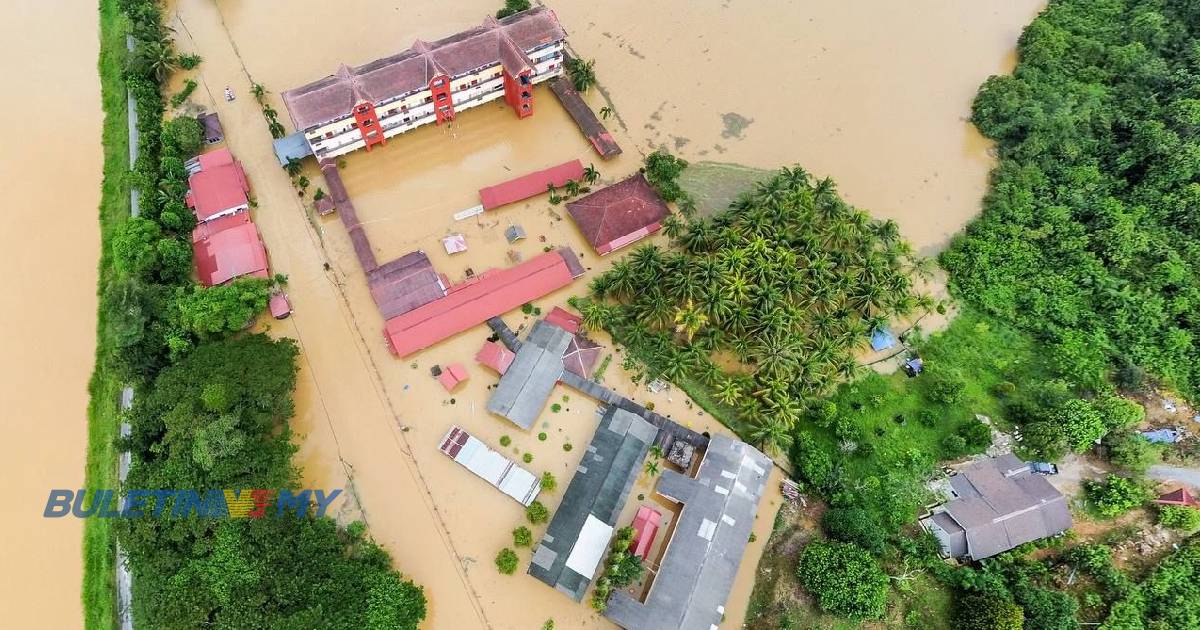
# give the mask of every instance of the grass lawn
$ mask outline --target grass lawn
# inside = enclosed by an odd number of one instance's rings
[[[104,157],[102,194],[99,210],[102,244],[98,290],[101,294],[112,273],[108,242],[116,227],[129,216],[130,204],[128,183],[129,159],[126,89],[122,75],[126,53],[125,35],[127,26],[115,0],[99,0],[100,54],[98,65],[105,117],[102,134]],[[84,485],[89,488],[115,488],[117,484],[117,455],[115,441],[118,434],[120,384],[105,367],[110,346],[104,309],[101,304],[98,315],[96,365],[89,385],[90,399],[88,413],[88,446]],[[85,519],[83,544],[84,570],[81,595],[86,629],[112,629],[117,623],[114,565],[115,542],[110,519]]]

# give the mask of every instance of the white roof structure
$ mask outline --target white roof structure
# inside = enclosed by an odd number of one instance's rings
[[[455,424],[441,440],[440,450],[451,458],[523,505],[528,506],[535,500],[540,490],[539,479],[528,471],[518,466],[511,460],[497,452]]]
[[[566,566],[577,573],[590,579],[594,576],[596,568],[604,555],[612,536],[613,530],[612,526],[589,514],[577,540],[566,562]]]
[[[462,233],[454,233],[443,238],[442,243],[448,255],[466,251],[468,249],[465,237]]]

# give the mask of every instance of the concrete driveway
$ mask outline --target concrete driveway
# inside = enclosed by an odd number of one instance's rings
[[[1193,487],[1200,488],[1200,469],[1196,468],[1189,468],[1165,465],[1154,465],[1149,468],[1147,472],[1147,476],[1153,479],[1167,481],[1174,481],[1189,485]]]

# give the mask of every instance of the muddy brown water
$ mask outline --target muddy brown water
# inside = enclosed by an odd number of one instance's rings
[[[607,182],[625,175],[652,149],[665,145],[684,157],[768,168],[794,163],[836,179],[845,198],[882,218],[895,218],[917,249],[932,254],[977,211],[990,165],[986,143],[966,122],[971,97],[984,77],[1011,68],[1013,44],[1040,4],[1034,0],[873,2],[687,1],[552,2],[578,55],[595,59],[601,87],[586,96],[595,109],[609,104],[618,114],[610,123],[626,155],[603,164],[587,148],[549,93],[539,89],[536,116],[519,122],[497,107],[466,112],[453,132],[433,127],[394,139],[386,149],[348,157],[345,175],[381,260],[421,247],[450,278],[504,264],[509,248],[529,258],[551,244],[578,250],[593,273],[612,263],[596,258],[558,208],[540,198],[457,224],[448,215],[475,203],[475,188],[576,156],[597,164]],[[553,617],[560,628],[612,627],[598,616],[527,577],[497,575],[491,560],[523,518],[518,506],[446,459],[433,446],[451,423],[459,423],[492,445],[509,434],[514,456],[534,454],[533,471],[554,470],[563,489],[595,425],[594,404],[562,387],[563,411],[546,413],[529,435],[482,411],[493,375],[470,361],[487,331],[475,329],[402,362],[388,355],[381,338],[382,324],[337,218],[312,219],[275,163],[261,116],[247,91],[251,77],[275,92],[324,76],[343,62],[355,64],[475,25],[498,4],[490,1],[435,2],[282,0],[241,1],[181,0],[171,7],[181,49],[204,55],[195,101],[220,113],[231,147],[246,165],[259,207],[254,211],[276,270],[290,275],[295,316],[265,328],[298,339],[303,350],[296,420],[306,481],[311,485],[350,488],[359,501],[342,505],[341,519],[366,518],[373,536],[394,553],[398,567],[424,585],[430,598],[429,628],[534,628]],[[3,441],[4,461],[20,471],[6,513],[22,544],[3,544],[0,618],[32,621],[21,626],[72,627],[79,624],[80,523],[40,519],[47,488],[82,483],[87,375],[91,368],[97,237],[95,219],[100,167],[95,12],[57,1],[11,6],[0,34],[26,54],[4,56],[5,75],[22,77],[0,112],[14,124],[0,166],[10,216],[0,240],[11,271],[0,310],[4,364],[0,390],[10,437]],[[630,382],[616,354],[605,383],[699,430],[721,431],[675,390],[652,395]],[[763,501],[751,545],[727,606],[727,628],[738,627],[779,497],[775,491]],[[464,361],[472,380],[449,395],[427,376],[430,364]],[[440,251],[439,237],[453,230],[466,234],[471,250],[451,258]],[[531,237],[512,249],[498,233],[509,221],[524,225]],[[584,280],[539,302],[546,309],[583,288]],[[26,123],[31,99],[39,106],[37,134]],[[218,98],[226,84],[241,96],[231,104]],[[650,495],[651,480],[642,479],[634,493]],[[514,327],[532,321],[516,313],[507,317]]]
[[[4,150],[0,155],[0,180],[6,219],[0,231],[0,253],[5,271],[0,290],[0,449],[5,491],[0,526],[0,625],[15,628],[72,628],[81,626],[82,522],[73,518],[45,519],[41,515],[50,489],[82,487],[86,444],[87,385],[95,347],[96,271],[100,248],[97,216],[102,162],[100,143],[101,110],[96,66],[98,39],[95,6],[65,1],[6,3],[0,34],[7,54],[0,55],[0,75],[6,78],[0,113]]]

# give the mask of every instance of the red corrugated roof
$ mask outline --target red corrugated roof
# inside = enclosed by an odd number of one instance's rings
[[[490,271],[462,285],[454,286],[446,296],[386,321],[385,336],[393,353],[403,357],[484,322],[489,318],[509,311],[571,283],[574,277],[566,259],[570,252],[551,251],[509,269]]]
[[[498,342],[486,341],[474,358],[479,363],[489,367],[502,375],[505,373],[515,358],[515,354]]]
[[[216,215],[234,208],[247,207],[249,186],[241,165],[234,159],[228,149],[221,150],[201,155],[199,159],[201,170],[189,176],[189,190],[187,194],[187,204],[193,209],[198,221],[203,222]]]
[[[248,220],[233,222],[232,226],[203,238],[196,239],[195,234],[193,243],[194,261],[200,283],[209,286],[219,285],[241,276],[269,277],[266,251],[255,225]]]
[[[638,511],[632,524],[635,534],[634,540],[630,547],[630,552],[645,560],[656,535],[661,521],[661,513],[647,506],[641,506]]]
[[[478,191],[484,210],[491,210],[504,205],[532,197],[538,194],[546,192],[549,184],[559,187],[563,186],[569,180],[582,180],[584,170],[580,160],[576,159],[553,167],[531,173],[496,185],[483,188]]]
[[[575,334],[579,332],[582,324],[581,318],[561,308],[556,306],[544,318],[547,323],[557,326],[570,333]]]
[[[1187,489],[1182,487],[1172,491],[1161,495],[1156,499],[1156,503],[1168,505],[1178,505],[1200,507],[1200,501],[1193,497]]]
[[[657,231],[671,211],[639,172],[622,181],[567,204],[567,209],[583,235],[601,256]]]

